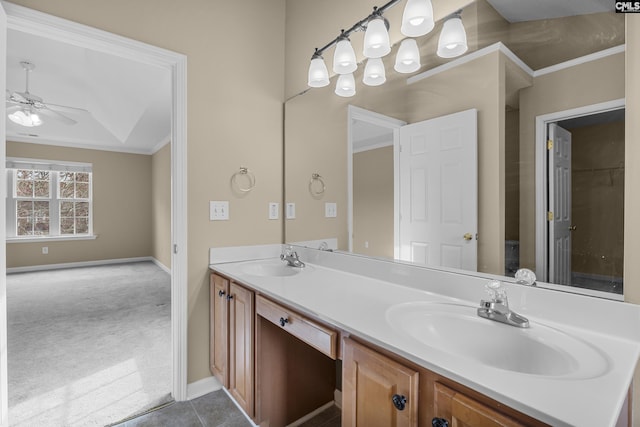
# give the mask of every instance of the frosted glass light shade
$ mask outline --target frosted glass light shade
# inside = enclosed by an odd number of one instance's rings
[[[308,73],[308,86],[313,87],[323,87],[329,85],[329,77],[327,68],[322,57],[317,57],[312,59],[310,65]]]
[[[465,28],[460,17],[456,15],[446,21],[443,26],[439,39],[437,51],[437,55],[443,58],[453,58],[464,54],[468,48]]]
[[[417,43],[414,39],[404,39],[402,42],[397,53],[394,69],[400,73],[411,73],[417,71],[420,67],[420,54]]]
[[[333,65],[333,71],[338,74],[344,74],[353,73],[357,68],[357,64],[355,52],[348,38],[343,38],[337,44],[334,52]]]
[[[354,77],[352,73],[348,74],[344,74],[340,75],[337,81],[336,86],[335,92],[338,96],[345,97],[349,97],[354,96],[356,92],[355,87],[355,81]]]
[[[401,33],[409,37],[417,37],[425,35],[431,31],[434,27],[433,7],[431,1],[432,0],[408,0],[403,13],[401,28]]]
[[[384,66],[383,62],[381,58],[369,58],[366,63],[363,78],[363,83],[369,86],[378,86],[383,84],[386,80],[386,75]]]
[[[26,127],[34,127],[42,125],[42,121],[37,114],[21,110],[15,112],[8,115],[8,118],[13,122]]]
[[[364,44],[363,53],[366,58],[379,58],[388,54],[391,50],[388,32],[383,18],[377,17],[368,22],[364,38]]]

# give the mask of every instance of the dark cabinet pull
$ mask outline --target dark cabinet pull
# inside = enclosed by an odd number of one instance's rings
[[[227,295],[227,297],[226,297],[229,302],[232,298],[233,300],[233,295]]]
[[[220,297],[222,297],[227,293],[223,290],[219,290],[218,295]]]
[[[392,398],[392,401],[396,409],[400,410],[401,411],[405,409],[407,400],[405,396],[403,395],[394,394]]]
[[[446,419],[435,417],[432,420],[432,427],[449,427],[449,423]]]
[[[283,327],[289,322],[288,319],[288,318],[281,317],[279,320],[280,326]]]

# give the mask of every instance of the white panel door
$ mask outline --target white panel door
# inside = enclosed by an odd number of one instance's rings
[[[8,426],[8,390],[7,367],[7,327],[6,304],[6,245],[2,244],[0,247],[0,426]],[[6,108],[5,103],[0,103],[0,136],[1,141],[0,156],[0,231],[0,241],[6,242],[6,175],[5,171],[6,123]],[[6,63],[7,17],[1,2],[0,5],[0,92],[5,93],[6,89]]]
[[[473,109],[405,126],[400,129],[400,158],[399,165],[400,219],[399,223],[400,259],[433,266],[440,266],[477,271],[477,110]]]
[[[549,177],[549,193],[548,198],[549,212],[549,282],[566,285],[571,285],[571,133],[552,122],[549,126],[548,134],[551,147],[548,151]]]

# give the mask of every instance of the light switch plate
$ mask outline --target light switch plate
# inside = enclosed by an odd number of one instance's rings
[[[269,209],[268,216],[269,220],[277,220],[279,217],[279,203],[275,202],[270,202],[269,205]]]
[[[335,203],[331,203],[327,202],[326,204],[325,202],[325,217],[329,218],[333,218],[337,217],[337,204]]]
[[[296,216],[295,211],[295,203],[287,203],[286,206],[286,219],[295,219]]]
[[[210,220],[212,221],[229,220],[229,201],[210,201]]]

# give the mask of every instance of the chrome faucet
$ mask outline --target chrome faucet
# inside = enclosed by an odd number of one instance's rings
[[[301,268],[305,267],[305,263],[299,260],[297,252],[293,250],[292,246],[285,246],[280,256],[281,260],[286,262],[288,266],[294,267]]]
[[[526,318],[514,312],[509,309],[507,294],[500,281],[495,280],[488,283],[485,287],[492,300],[481,300],[480,306],[477,310],[478,316],[510,325],[522,328],[529,328],[529,322]]]

